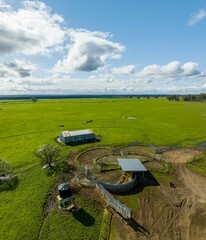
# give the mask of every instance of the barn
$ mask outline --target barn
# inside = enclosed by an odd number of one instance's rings
[[[94,133],[91,129],[87,129],[85,130],[69,131],[63,131],[60,135],[60,139],[66,144],[78,143],[85,142],[93,141],[97,138],[96,137]]]

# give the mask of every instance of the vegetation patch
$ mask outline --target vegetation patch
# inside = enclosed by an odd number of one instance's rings
[[[197,159],[187,164],[188,167],[192,170],[202,174],[206,175],[206,155],[204,155],[204,156]]]
[[[110,239],[110,235],[111,225],[112,217],[113,213],[107,209],[105,208],[103,213],[102,224],[100,232],[99,240],[108,240]]]

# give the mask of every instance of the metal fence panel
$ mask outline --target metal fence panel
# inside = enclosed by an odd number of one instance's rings
[[[112,195],[101,185],[97,183],[95,184],[96,188],[99,192],[111,206],[113,208],[123,216],[124,218],[129,219],[132,217],[132,213],[131,209],[130,209],[123,204],[118,201],[112,197]]]

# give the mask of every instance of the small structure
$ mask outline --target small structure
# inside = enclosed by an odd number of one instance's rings
[[[72,195],[72,190],[70,185],[66,183],[63,183],[59,185],[58,188],[60,197],[64,199],[67,198],[71,197]]]
[[[97,138],[96,137],[93,131],[89,129],[85,129],[87,130],[68,131],[65,131],[60,134],[60,138],[65,144],[69,144],[85,142],[93,141]]]
[[[144,172],[148,171],[147,170],[144,166],[139,159],[118,159],[119,164],[122,171],[126,172],[130,172],[136,174],[134,173],[141,172],[142,172],[142,179],[144,179]]]
[[[74,209],[75,207],[75,206],[72,201],[72,192],[71,187],[70,185],[66,183],[63,183],[58,186],[59,194],[57,197],[58,204],[61,209],[69,211]]]

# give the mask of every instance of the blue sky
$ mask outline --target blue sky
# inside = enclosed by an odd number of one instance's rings
[[[171,93],[180,94],[206,92],[206,1],[194,0],[170,0],[166,1],[160,0],[103,0],[62,0],[38,1],[0,0],[0,94],[71,94],[82,93],[87,94],[106,93],[110,94],[114,93],[129,94]]]

